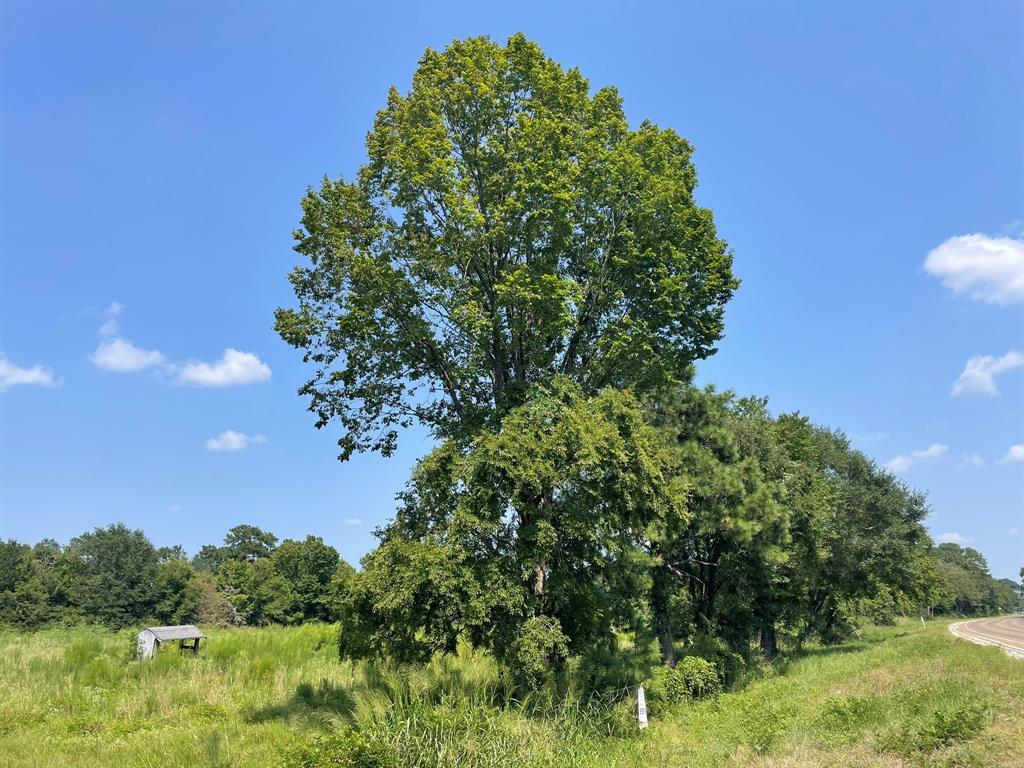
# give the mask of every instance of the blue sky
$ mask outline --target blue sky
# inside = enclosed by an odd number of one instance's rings
[[[372,528],[386,519],[412,463],[430,447],[428,435],[411,430],[391,460],[368,454],[343,465],[335,460],[337,430],[316,431],[296,391],[310,370],[271,330],[273,308],[293,303],[285,276],[297,259],[291,248],[302,192],[325,174],[351,176],[364,157],[363,139],[391,84],[405,90],[422,51],[471,34],[504,38],[521,29],[564,66],[579,66],[595,86],[618,85],[629,117],[673,127],[695,144],[702,204],[713,208],[743,284],[730,306],[719,354],[699,367],[700,381],[770,397],[775,411],[796,410],[849,433],[856,445],[930,495],[934,535],[969,542],[987,554],[996,576],[1013,576],[1024,561],[1024,446],[1024,390],[1024,11],[1019,4],[455,5],[198,4],[5,4],[0,9],[0,423],[0,537],[61,539],[118,520],[144,528],[156,544],[181,543],[192,552],[240,521],[259,524],[283,538],[318,533],[354,562],[373,544]]]

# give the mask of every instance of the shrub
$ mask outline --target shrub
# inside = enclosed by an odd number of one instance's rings
[[[531,690],[537,690],[555,681],[558,672],[562,670],[569,655],[568,639],[562,630],[560,622],[556,618],[544,616],[535,616],[526,621],[514,646],[513,655],[514,677]]]
[[[946,704],[917,715],[911,721],[884,733],[880,740],[883,749],[906,756],[919,752],[927,753],[944,748],[954,743],[968,741],[983,729],[988,719],[987,707],[981,701],[962,701]]]
[[[969,740],[984,727],[987,716],[985,707],[979,703],[969,702],[936,710],[919,731],[917,746],[921,751],[931,751],[945,747],[955,742]]]
[[[717,669],[719,678],[723,685],[728,686],[740,679],[746,671],[747,665],[743,656],[729,649],[728,645],[723,640],[705,634],[701,634],[693,639],[688,649],[688,655],[703,658],[714,664]]]
[[[343,731],[337,734],[321,736],[301,745],[285,754],[282,764],[284,768],[383,768],[396,765],[397,761],[384,744],[372,743],[364,736],[354,731]]]
[[[691,698],[698,699],[714,696],[721,691],[721,683],[716,666],[708,660],[695,656],[687,656],[677,665],[676,670],[682,677],[684,685]]]
[[[716,695],[721,689],[721,684],[716,666],[705,659],[695,656],[687,656],[682,659],[676,667],[663,666],[655,669],[645,687],[649,706],[656,712],[666,707],[690,700],[706,698]]]

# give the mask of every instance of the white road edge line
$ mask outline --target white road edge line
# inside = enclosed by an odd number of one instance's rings
[[[988,619],[976,619],[972,620],[957,622],[949,625],[948,629],[954,636],[976,644],[1000,647],[1009,656],[1020,659],[1024,659],[1024,648],[1020,648],[1009,644],[972,634],[969,629],[963,628],[967,625],[981,621],[985,621]]]

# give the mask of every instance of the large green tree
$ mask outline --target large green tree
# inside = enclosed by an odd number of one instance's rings
[[[651,402],[651,418],[672,446],[673,468],[685,490],[685,515],[670,508],[648,543],[653,559],[650,594],[652,617],[664,661],[674,663],[674,640],[699,634],[724,635],[734,646],[744,647],[755,625],[755,614],[766,605],[768,583],[772,569],[786,558],[784,545],[788,543],[788,516],[780,501],[779,487],[771,482],[754,452],[772,441],[750,426],[747,440],[738,426],[745,421],[769,421],[762,400],[733,404],[733,395],[686,386],[662,394]]]
[[[636,547],[665,507],[681,499],[666,472],[668,457],[661,440],[646,422],[644,409],[631,394],[610,388],[591,398],[567,378],[556,378],[506,415],[499,430],[485,430],[464,450],[447,440],[418,465],[394,522],[385,532],[380,547],[365,558],[363,571],[353,581],[343,622],[343,649],[356,656],[384,651],[400,657],[422,658],[436,651],[453,650],[460,635],[493,648],[504,658],[515,652],[521,631],[530,617],[545,617],[544,626],[579,650],[611,637],[613,628],[630,623],[631,599],[638,599],[637,576],[645,564]]]
[[[336,421],[342,426],[341,459],[364,449],[392,453],[400,427],[419,421],[441,437],[467,443],[478,430],[522,402],[530,386],[564,375],[593,395],[606,386],[645,388],[683,380],[692,361],[711,355],[723,331],[723,309],[737,285],[726,244],[718,237],[711,212],[695,203],[696,174],[690,144],[676,133],[645,121],[631,130],[614,87],[593,90],[578,69],[565,70],[520,34],[502,46],[484,37],[455,41],[442,51],[425,52],[406,95],[392,89],[367,138],[368,161],[352,181],[325,179],[320,190],[307,193],[295,250],[309,260],[290,275],[299,306],[277,311],[275,328],[287,342],[303,350],[317,372],[302,389],[321,427]]]

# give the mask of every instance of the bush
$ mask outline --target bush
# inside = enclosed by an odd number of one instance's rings
[[[705,659],[695,656],[687,656],[682,659],[676,667],[663,666],[655,669],[645,687],[649,708],[656,712],[665,708],[685,701],[706,698],[716,695],[721,691],[721,682],[715,665]]]
[[[721,683],[716,666],[708,660],[695,656],[687,656],[676,666],[676,671],[681,674],[685,687],[691,698],[697,699],[706,698],[716,695],[721,691]]]
[[[558,673],[562,670],[569,655],[568,639],[562,630],[560,622],[556,618],[544,616],[535,616],[525,622],[513,650],[513,672],[516,680],[531,690],[537,690],[555,682]]]
[[[742,677],[747,669],[747,664],[743,656],[731,650],[722,639],[702,634],[694,638],[688,649],[688,655],[702,658],[712,663],[717,669],[719,679],[725,687],[731,685]]]
[[[943,704],[936,708],[919,714],[908,722],[883,734],[880,740],[883,749],[909,757],[915,752],[929,753],[949,746],[955,743],[968,741],[983,729],[988,719],[987,707],[981,701],[963,701]]]
[[[967,741],[983,729],[987,719],[987,713],[985,707],[979,703],[970,702],[951,706],[936,710],[920,730],[916,748],[923,751],[931,751],[943,748],[955,742]]]
[[[385,745],[372,743],[359,733],[347,730],[337,734],[321,736],[301,745],[285,754],[282,764],[283,768],[382,768],[396,765],[397,761]]]

